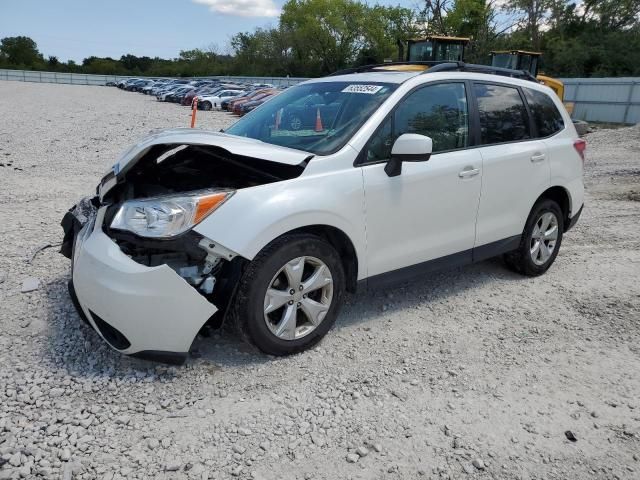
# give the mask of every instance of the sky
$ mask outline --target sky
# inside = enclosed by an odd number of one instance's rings
[[[225,52],[231,37],[240,31],[251,31],[256,27],[276,26],[279,11],[285,0],[0,0],[0,38],[21,35],[31,37],[45,57],[55,55],[61,61],[73,60],[79,63],[88,56],[110,57],[117,58],[126,53],[142,56],[173,58],[178,57],[179,51],[216,45],[221,52]],[[421,2],[417,0],[369,0],[370,5],[374,3],[414,7]]]

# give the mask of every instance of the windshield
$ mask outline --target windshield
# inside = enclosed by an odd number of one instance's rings
[[[320,155],[330,154],[341,148],[389,96],[397,88],[397,84],[353,82],[320,82],[291,87],[269,99],[260,107],[241,119],[225,132],[229,134],[257,139],[267,143],[298,149]]]
[[[430,41],[418,41],[420,42],[409,43],[409,61],[428,61],[432,60],[433,56],[433,43]]]
[[[500,53],[493,55],[492,65],[496,67],[512,69],[517,69],[517,56],[509,53]]]

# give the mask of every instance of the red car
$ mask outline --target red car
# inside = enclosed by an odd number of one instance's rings
[[[247,97],[243,97],[229,104],[228,110],[232,112],[237,115],[242,115],[242,112],[240,108],[241,105],[247,102],[261,99],[268,95],[272,95],[278,91],[274,89],[260,89],[262,90],[257,90]]]

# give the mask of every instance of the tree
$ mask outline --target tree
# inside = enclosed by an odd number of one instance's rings
[[[37,43],[30,38],[25,36],[19,36],[15,37],[6,37],[0,40],[0,60],[4,63],[10,66],[21,67],[32,67],[43,63],[43,58],[37,48]]]
[[[364,31],[363,26],[368,8],[364,3],[350,0],[289,0],[284,4],[280,18],[280,27],[291,40],[294,59],[300,64],[305,65],[309,71],[315,74],[325,74],[334,72],[354,62],[359,51],[365,46]]]
[[[534,50],[539,51],[541,46],[540,32],[542,27],[546,24],[551,12],[551,10],[555,3],[555,0],[508,0],[506,7],[507,10],[521,16],[521,21],[524,27],[523,29],[527,34]]]
[[[640,0],[583,0],[583,7],[582,20],[598,20],[603,28],[615,30],[627,28],[637,25],[640,18]]]
[[[404,49],[408,40],[418,35],[420,30],[417,24],[417,16],[413,10],[401,7],[376,6],[369,9],[364,25],[365,47],[359,56],[361,60],[359,64],[374,63],[379,63],[387,59],[393,59],[404,60]]]
[[[426,28],[424,33],[428,34],[445,35],[449,35],[450,33],[446,21],[449,11],[453,8],[454,0],[425,0],[425,5],[421,12],[422,17]]]
[[[59,59],[55,56],[49,56],[47,62],[47,66],[49,69],[56,70],[60,64]]]
[[[300,74],[296,67],[292,62],[291,43],[286,32],[280,29],[258,29],[253,32],[242,32],[232,37],[231,44],[235,54],[233,61],[233,69],[235,73],[246,75],[275,75]]]

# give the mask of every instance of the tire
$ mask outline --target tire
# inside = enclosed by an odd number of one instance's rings
[[[273,241],[262,250],[249,265],[240,279],[232,310],[232,316],[236,326],[243,339],[265,353],[279,356],[297,353],[314,345],[329,331],[335,322],[343,301],[345,288],[345,275],[339,255],[331,245],[319,237],[308,234],[287,234]],[[292,296],[290,278],[294,278],[293,283],[300,283],[299,288]],[[318,312],[313,322],[306,312]],[[324,286],[310,289],[311,284]],[[273,292],[271,296],[267,296],[267,290]],[[319,281],[311,282],[312,277]],[[299,272],[299,277],[294,276]]]
[[[564,218],[561,208],[555,201],[548,199],[542,199],[534,205],[527,219],[519,247],[515,250],[504,255],[505,262],[510,269],[526,276],[537,276],[546,272],[556,259],[562,242],[564,227]],[[541,227],[545,227],[546,234],[541,236],[539,232]],[[552,232],[555,224],[555,238]],[[551,220],[547,225],[546,220]]]
[[[205,101],[201,103],[202,109],[203,110],[208,111],[212,109],[212,105],[209,101]]]

